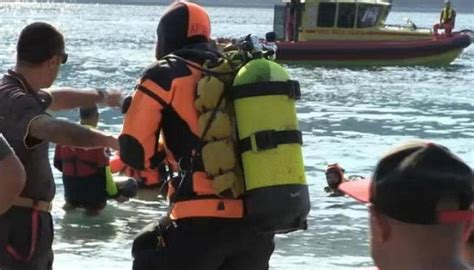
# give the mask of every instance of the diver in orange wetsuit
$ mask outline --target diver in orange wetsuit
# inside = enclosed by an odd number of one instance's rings
[[[158,166],[159,154],[157,147],[160,135],[164,137],[165,148],[170,150],[169,160],[179,161],[179,176],[170,181],[168,194],[170,202],[169,215],[156,224],[151,224],[135,239],[132,250],[134,258],[133,270],[154,269],[207,270],[230,269],[263,270],[269,269],[269,259],[274,250],[273,233],[259,233],[254,225],[250,225],[244,218],[244,207],[242,198],[223,198],[216,195],[201,163],[190,161],[200,142],[198,113],[195,107],[197,85],[203,76],[203,71],[194,67],[203,65],[206,61],[219,58],[219,54],[210,48],[210,20],[206,11],[197,4],[186,2],[174,2],[165,12],[159,23],[157,31],[158,39],[156,50],[157,62],[148,67],[140,78],[125,116],[123,130],[119,138],[120,144],[120,158],[126,165],[140,171]]]

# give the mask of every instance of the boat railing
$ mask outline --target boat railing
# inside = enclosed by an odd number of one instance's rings
[[[372,4],[392,4],[393,1],[391,0],[365,0],[361,1],[355,0],[354,3]]]
[[[392,4],[393,2],[393,0],[354,0],[350,2],[352,3],[375,4]],[[346,3],[349,1],[345,0],[339,0],[341,1],[336,0],[332,0],[331,2],[336,3]],[[316,2],[315,0],[301,0],[298,2],[302,3],[311,2],[309,3]],[[292,1],[290,0],[284,0],[281,2],[285,3],[289,3]],[[319,2],[318,0],[317,2]]]
[[[403,30],[410,29],[415,31],[416,30],[425,30],[432,31],[432,29],[427,27],[421,27],[410,25],[392,24],[384,24],[384,27],[387,28],[397,28]]]
[[[384,24],[384,27],[387,28],[397,28],[403,30],[410,29],[408,30],[417,31],[421,31],[423,30],[431,32],[432,30],[431,28],[423,27],[419,27],[409,18],[405,18],[406,23],[404,25],[400,24]]]

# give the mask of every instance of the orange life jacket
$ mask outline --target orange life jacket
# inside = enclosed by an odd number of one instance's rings
[[[64,176],[72,176],[85,177],[94,175],[101,169],[109,165],[109,157],[107,152],[106,154],[106,149],[102,148],[86,149],[57,145],[55,151],[54,164],[57,169],[62,171]]]

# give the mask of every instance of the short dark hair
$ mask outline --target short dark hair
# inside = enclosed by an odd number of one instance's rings
[[[65,54],[65,47],[63,35],[55,28],[51,25],[43,22],[36,22],[31,24],[30,24],[23,29],[20,34],[17,45],[17,61],[21,61],[33,64],[39,64],[52,57],[55,55]]]
[[[83,119],[87,119],[92,117],[98,115],[98,109],[97,105],[92,105],[94,106],[82,107],[81,107],[79,111],[80,111],[80,118]]]

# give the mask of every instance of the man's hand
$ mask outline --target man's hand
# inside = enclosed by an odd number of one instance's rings
[[[123,101],[124,98],[122,93],[120,90],[114,89],[110,89],[110,90],[102,92],[104,96],[103,103],[108,106],[110,107],[121,108]]]
[[[106,141],[107,145],[105,146],[115,150],[120,151],[120,147],[119,142],[117,137],[112,136],[108,136],[107,140]]]
[[[54,111],[72,109],[82,107],[92,106],[96,104],[104,104],[104,105],[116,108],[121,108],[122,104],[124,98],[120,90],[112,89],[107,91],[103,90],[86,89],[64,88],[58,88],[54,89],[50,89],[49,92],[52,97],[52,103],[49,108],[49,109]]]

